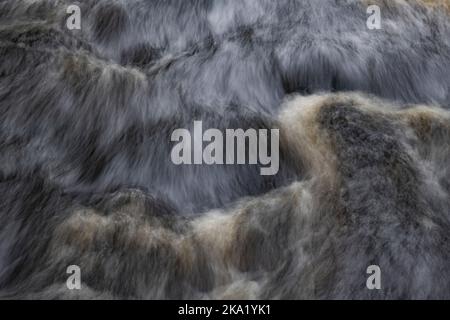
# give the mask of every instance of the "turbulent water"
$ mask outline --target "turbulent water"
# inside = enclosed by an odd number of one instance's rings
[[[450,5],[447,1],[359,0],[83,0],[2,0],[0,6],[0,298],[263,299],[383,299],[450,298],[450,46]],[[260,176],[260,165],[175,165],[171,160],[171,133],[178,128],[190,128],[196,119],[208,128],[280,129],[280,171],[274,176]],[[66,8],[73,3],[81,8],[81,30],[68,30]],[[381,29],[367,29],[367,5],[376,4],[381,8]],[[68,265],[81,267],[81,290],[69,290],[66,284]],[[369,265],[380,266],[381,290],[369,290],[366,286]]]

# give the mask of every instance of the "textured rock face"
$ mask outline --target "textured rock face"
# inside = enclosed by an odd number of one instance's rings
[[[450,20],[447,1],[370,1],[381,8],[382,30],[368,30],[366,25],[368,1],[287,0],[271,1],[123,1],[81,1],[81,30],[66,29],[68,1],[6,1],[0,2],[0,256],[0,298],[224,298],[355,299],[450,298],[450,111]],[[280,163],[277,175],[261,176],[260,165],[174,165],[170,159],[172,131],[178,128],[187,128],[200,119],[204,127],[226,129],[278,129],[280,133]],[[382,272],[382,290],[367,290],[367,266],[378,265]],[[82,290],[67,290],[67,266],[80,266]]]

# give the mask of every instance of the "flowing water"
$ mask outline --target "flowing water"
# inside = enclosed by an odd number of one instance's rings
[[[0,6],[0,298],[263,299],[355,299],[450,298],[450,40],[450,6],[448,1],[358,0],[83,0],[2,0]],[[178,128],[190,128],[199,119],[205,128],[232,129],[279,129],[279,172],[275,175],[260,175],[261,165],[175,165],[171,160],[171,133]],[[381,267],[382,290],[368,290],[366,268],[372,264]],[[381,30],[367,29],[367,6],[376,3],[381,9]],[[68,30],[66,8],[75,3],[81,10],[81,29]],[[68,290],[66,268],[71,265],[80,266],[81,290]]]

